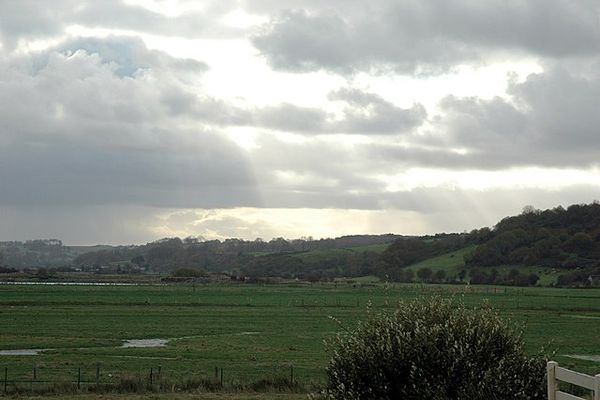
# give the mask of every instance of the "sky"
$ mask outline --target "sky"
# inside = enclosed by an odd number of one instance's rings
[[[352,234],[460,232],[493,225],[505,216],[519,214],[526,204],[542,209],[600,200],[600,0],[201,0],[0,0],[0,241],[58,237],[68,244],[134,244],[170,237],[200,236],[206,239],[330,237]]]

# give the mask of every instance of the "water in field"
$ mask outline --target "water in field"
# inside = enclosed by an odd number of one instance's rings
[[[33,281],[0,281],[0,285],[27,286],[37,285],[38,286],[138,286],[138,283],[112,282],[55,282]]]
[[[566,355],[567,357],[582,360],[596,362],[600,362],[600,355]]]
[[[38,355],[44,350],[40,349],[17,349],[15,350],[0,350],[0,356],[33,356]]]
[[[165,347],[169,340],[167,339],[130,339],[125,341],[121,347],[126,348],[144,348]]]

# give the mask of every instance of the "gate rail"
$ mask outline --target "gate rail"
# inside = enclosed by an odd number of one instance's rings
[[[593,400],[600,400],[600,374],[593,376],[588,375],[560,367],[557,362],[551,361],[547,363],[547,367],[548,400],[585,400],[582,398],[559,390],[558,382],[566,382],[589,390],[593,392]]]

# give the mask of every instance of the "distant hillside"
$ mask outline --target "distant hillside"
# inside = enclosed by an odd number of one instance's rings
[[[504,218],[492,228],[484,228],[460,235],[440,235],[395,241],[383,254],[377,274],[396,281],[468,281],[472,283],[520,285],[524,286],[537,283],[540,279],[544,283],[553,282],[562,286],[587,286],[600,284],[600,204],[594,203],[587,205],[573,205],[565,209],[561,207],[542,211],[527,206],[520,215]]]
[[[325,270],[355,271],[361,268],[352,265],[365,263],[361,261],[356,261],[352,251],[348,252],[343,249],[360,249],[361,258],[363,253],[376,254],[384,250],[388,244],[402,236],[387,234],[385,235],[361,235],[345,236],[338,238],[313,240],[309,238],[305,239],[288,240],[277,238],[267,242],[260,240],[248,241],[236,239],[201,241],[190,238],[183,239],[175,238],[167,238],[141,246],[125,246],[99,250],[80,255],[74,260],[74,264],[83,269],[99,269],[116,272],[138,268],[148,271],[165,272],[172,271],[178,268],[193,268],[216,272],[226,271],[247,276],[279,276],[292,277],[303,276],[318,270],[317,276],[333,275]]]
[[[538,210],[527,206],[520,215],[504,218],[492,229],[483,229],[473,232],[480,242],[473,252],[465,256],[465,264],[470,267],[496,267],[509,265],[518,267],[539,266],[564,271],[558,281],[558,285],[578,285],[595,284],[595,281],[600,281],[600,205],[596,202],[591,204],[582,204],[572,205],[565,209],[561,207],[545,210]]]
[[[587,267],[598,266],[600,259],[600,204],[595,203],[587,205],[573,205],[565,209],[561,207],[542,211],[527,207],[520,215],[502,219],[493,229],[483,229],[475,232],[481,242],[471,255],[465,259],[467,265],[475,266],[526,265],[541,265],[569,269],[577,267]]]
[[[20,269],[29,268],[67,268],[73,265],[75,258],[86,250],[74,247],[64,246],[60,240],[56,239],[43,239],[43,240],[11,241],[0,242],[0,267]]]

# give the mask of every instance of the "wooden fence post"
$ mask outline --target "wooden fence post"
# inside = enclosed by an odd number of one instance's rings
[[[7,385],[8,379],[7,381],[8,375],[8,367],[5,367],[4,380],[4,391],[6,394],[7,390]]]
[[[547,380],[548,396],[548,400],[556,400],[556,393],[557,389],[556,376],[555,368],[559,365],[555,361],[551,361],[547,363]]]
[[[223,368],[220,368],[220,384],[222,388],[223,386]]]
[[[600,400],[600,374],[599,374],[595,376],[594,381],[594,400]]]
[[[99,385],[100,375],[100,363],[97,363],[96,366],[96,385]]]
[[[78,370],[78,376],[77,387],[79,391],[81,387],[81,368],[79,365]]]
[[[290,364],[290,383],[293,387],[294,383],[294,369],[293,364]]]

